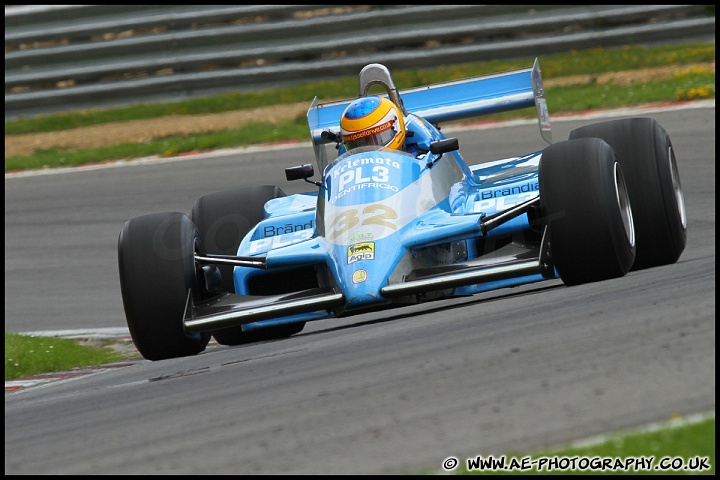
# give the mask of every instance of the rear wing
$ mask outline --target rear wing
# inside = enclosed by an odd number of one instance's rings
[[[441,123],[531,107],[535,106],[542,138],[552,144],[551,129],[538,59],[536,58],[533,67],[418,87],[398,92],[386,67],[380,64],[370,64],[360,72],[360,96],[366,96],[370,85],[379,84],[385,87],[390,98],[402,109],[404,114],[412,113],[436,125]],[[322,172],[327,164],[324,145],[333,141],[331,136],[322,133],[328,131],[339,134],[339,121],[344,110],[354,99],[319,104],[316,96],[307,113],[308,123],[318,166]]]

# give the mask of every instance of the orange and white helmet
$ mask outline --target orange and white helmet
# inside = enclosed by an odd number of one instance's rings
[[[342,141],[347,151],[362,146],[370,146],[375,145],[398,149],[402,149],[405,139],[405,127],[403,117],[397,106],[387,98],[374,96],[360,98],[350,103],[343,113],[340,123]]]

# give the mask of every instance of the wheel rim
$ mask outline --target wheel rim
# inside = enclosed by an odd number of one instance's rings
[[[669,145],[668,152],[668,157],[670,164],[670,168],[672,184],[676,201],[676,205],[681,222],[684,231],[686,228],[686,214],[684,198],[682,191],[678,170],[673,148]]]
[[[624,177],[618,163],[614,164],[616,199],[620,212],[625,233],[630,244],[630,245],[635,246],[635,231],[631,207]]]

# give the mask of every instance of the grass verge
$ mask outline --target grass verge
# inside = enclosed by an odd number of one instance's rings
[[[681,101],[715,97],[715,69],[691,67],[700,64],[715,64],[715,43],[693,43],[681,45],[652,47],[631,46],[608,49],[601,48],[540,57],[550,114],[612,108],[649,103]],[[323,101],[357,96],[357,78],[353,75],[334,82],[323,82],[258,92],[228,94],[167,104],[144,105],[100,111],[92,110],[5,121],[5,136],[65,130],[112,122],[159,118],[170,115],[208,114],[303,102],[308,102],[316,95]],[[306,119],[301,116],[276,124],[255,123],[238,128],[180,136],[168,136],[140,143],[127,143],[91,149],[36,149],[32,155],[5,157],[5,171],[71,166],[149,156],[169,157],[184,153],[284,141],[309,141]],[[393,72],[394,81],[401,89],[526,67],[532,64],[532,57],[508,61],[495,61],[445,66],[430,70],[400,70]],[[614,80],[602,81],[603,75],[666,67],[670,65],[678,67],[669,78],[656,79],[650,73],[643,78],[628,80],[628,76],[616,75]],[[532,117],[534,113],[530,109],[484,117],[489,120]],[[575,79],[571,82],[552,82],[558,79]]]
[[[122,354],[111,348],[109,343],[97,346],[84,346],[73,340],[60,338],[22,335],[15,333],[5,333],[5,381],[28,377],[45,373],[66,371],[75,368],[101,365],[127,359],[130,355]]]
[[[503,457],[486,457],[466,459],[456,473],[476,475],[572,475],[585,474],[606,475],[611,474],[668,475],[693,474],[715,475],[715,415],[688,420],[679,417],[669,422],[646,429],[619,433],[582,445],[550,450],[529,455],[508,454],[505,458],[504,468],[498,468],[498,463]],[[523,463],[529,467],[534,468],[522,468]],[[517,468],[511,470],[511,465]]]

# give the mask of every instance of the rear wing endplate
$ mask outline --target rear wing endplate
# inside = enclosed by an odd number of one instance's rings
[[[360,96],[367,95],[369,71],[378,76],[372,83],[385,84],[391,99],[406,113],[412,113],[423,118],[436,125],[441,123],[531,107],[535,106],[542,138],[552,144],[551,128],[538,59],[536,58],[533,67],[418,87],[397,92],[387,69],[382,64],[372,64],[365,67],[360,75]],[[309,127],[318,165],[322,172],[327,163],[324,145],[333,141],[322,136],[323,131],[330,131],[339,135],[339,121],[344,110],[354,99],[319,104],[316,96],[307,113]]]

